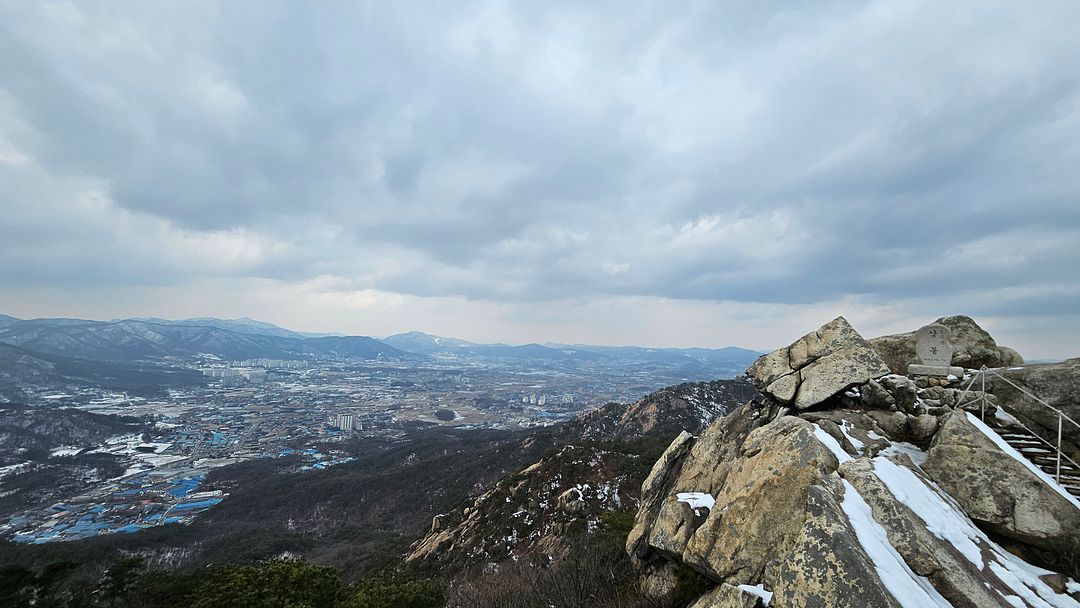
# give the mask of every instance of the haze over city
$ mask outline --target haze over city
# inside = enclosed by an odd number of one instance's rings
[[[708,3],[565,6],[458,3],[420,8],[410,3],[356,6],[258,2],[134,4],[119,12],[110,3],[12,2],[0,6],[0,312],[19,317],[254,317],[297,330],[383,336],[411,329],[483,342],[545,342],[773,348],[842,313],[867,336],[908,330],[946,314],[966,313],[1029,358],[1070,357],[1080,336],[1080,41],[1075,32],[1080,6],[1064,2],[1044,11],[1017,4],[835,2],[773,7]]]

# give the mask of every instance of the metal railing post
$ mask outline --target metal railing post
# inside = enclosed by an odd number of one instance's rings
[[[1061,465],[1062,443],[1062,437],[1063,415],[1059,411],[1058,418],[1057,445],[1056,446],[1056,480],[1060,485],[1061,475]]]
[[[982,393],[980,405],[980,420],[985,423],[986,393],[986,382],[987,368],[984,363],[980,370],[981,382],[981,391]]]

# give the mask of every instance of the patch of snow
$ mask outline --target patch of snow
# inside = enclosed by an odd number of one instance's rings
[[[142,443],[140,434],[128,434],[108,438],[103,445],[91,451],[90,453],[108,453],[120,455],[131,455],[137,453],[136,446],[141,445]]]
[[[836,439],[831,436],[819,426],[815,424],[814,436],[828,448],[837,458],[840,464],[852,460],[851,456],[845,452]]]
[[[865,443],[848,433],[848,428],[855,428],[851,423],[843,419],[839,427],[843,435],[860,454],[865,450]]]
[[[1080,501],[1061,486],[1048,474],[1022,455],[999,435],[980,420],[969,412],[965,412],[970,422],[990,439],[1004,452],[1028,468],[1033,473],[1078,509],[1080,509]]]
[[[689,505],[694,511],[696,515],[700,515],[699,509],[704,508],[712,510],[715,504],[715,499],[710,493],[696,492],[684,492],[675,494],[678,502],[683,502]]]
[[[860,544],[871,559],[876,571],[884,586],[903,608],[951,608],[951,604],[941,596],[927,579],[914,573],[891,544],[883,527],[874,520],[870,507],[847,480],[843,480],[845,492],[840,506],[853,527]]]
[[[927,452],[912,444],[905,442],[893,441],[890,446],[879,453],[880,456],[890,456],[900,454],[905,454],[917,465],[921,467],[927,458]]]
[[[28,461],[11,465],[0,467],[0,479],[10,474],[19,473],[26,469],[31,467],[33,463]]]
[[[1040,608],[1050,608],[1059,606],[1078,605],[1074,600],[1071,604],[1061,604],[1053,602],[1044,601],[1043,594],[1048,592],[1052,595],[1056,595],[1052,589],[1035,576],[1024,576],[1024,572],[1018,573],[1015,569],[1007,567],[997,562],[990,562],[989,567],[994,574],[1014,591],[1023,601],[1022,605],[1034,606]],[[1042,593],[1036,591],[1040,586],[1046,589],[1039,589]],[[1066,596],[1058,596],[1065,599],[1072,600]]]
[[[189,457],[182,455],[155,455],[151,454],[140,458],[141,461],[153,467],[159,467],[179,461],[187,459]]]
[[[879,457],[874,459],[875,474],[896,498],[915,513],[926,525],[927,529],[940,538],[949,542],[967,559],[981,571],[987,565],[983,559],[984,549],[989,558],[988,565],[993,573],[1026,603],[1018,604],[1040,608],[1080,608],[1080,603],[1066,595],[1058,594],[1039,578],[1052,573],[1029,564],[1009,553],[991,540],[970,521],[959,506],[943,493],[925,483],[911,471],[885,458]]]
[[[1069,593],[1080,593],[1080,583],[1075,582],[1070,580],[1067,584],[1066,588]]]
[[[115,481],[129,477],[146,471],[148,468],[141,464],[135,464],[137,465],[130,466],[120,475],[116,477],[111,478],[107,481]]]
[[[1020,424],[1018,420],[1007,412],[1005,412],[1003,408],[997,407],[995,410],[995,418],[1005,423]]]
[[[60,446],[52,450],[49,457],[55,457],[72,456],[77,454],[83,449],[76,446]]]
[[[911,471],[886,458],[879,456],[873,460],[875,475],[883,482],[894,497],[909,508],[921,519],[925,522],[927,529],[937,537],[950,543],[981,571],[983,569],[982,552],[978,545],[979,535],[967,519],[957,508],[950,504],[925,484]]]
[[[773,593],[764,589],[764,586],[760,584],[756,586],[742,584],[737,587],[743,591],[761,598],[763,607],[767,608],[773,597]]]

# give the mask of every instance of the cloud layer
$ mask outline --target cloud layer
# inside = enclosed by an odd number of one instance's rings
[[[763,346],[787,340],[776,321],[808,313],[862,315],[867,333],[958,311],[978,316],[1041,356],[1068,355],[1080,336],[1080,74],[1080,4],[1064,2],[1033,8],[1004,3],[842,2],[773,7],[755,3],[634,4],[385,3],[378,5],[242,2],[142,3],[42,2],[0,4],[0,275],[0,308],[23,314],[157,314],[195,289],[202,298],[171,313],[228,314],[246,291],[264,293],[280,306],[259,308],[268,318],[312,328],[383,333],[408,325],[476,337],[659,343],[698,335],[707,318],[716,323],[703,339]],[[128,294],[124,304],[93,303],[108,288]],[[362,318],[332,315],[352,304]],[[455,314],[438,321],[440,305]]]

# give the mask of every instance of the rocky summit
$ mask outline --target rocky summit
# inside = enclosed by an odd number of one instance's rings
[[[772,352],[759,358],[748,371],[756,387],[775,401],[801,409],[810,408],[848,387],[888,373],[889,369],[878,354],[843,317],[839,317],[815,331],[804,336],[789,346]]]
[[[963,377],[906,376],[909,364],[919,364],[913,333],[866,340],[841,316],[783,348],[760,357],[746,372],[762,395],[709,424],[700,434],[680,433],[659,458],[642,485],[639,510],[625,546],[639,574],[640,589],[660,604],[682,593],[689,573],[708,581],[693,608],[771,608],[1080,607],[1080,500],[1080,476],[1059,465],[1055,447],[1039,442],[1035,406],[1016,397],[1037,385],[1049,399],[1066,400],[1057,388],[1076,381],[1079,366],[1058,366],[1040,373],[1040,366],[978,372],[982,366],[1019,366],[1023,361],[1012,349],[1003,349],[969,317],[945,317],[938,322],[951,329],[952,363],[965,368]]]
[[[952,365],[969,368],[978,368],[984,365],[994,368],[1021,365],[1025,362],[1020,354],[1009,347],[999,346],[991,335],[982,328],[970,317],[962,315],[940,317],[934,322],[951,329],[951,338],[954,348],[951,360]],[[916,358],[916,331],[882,336],[870,340],[870,344],[894,373],[905,373],[908,365]]]

